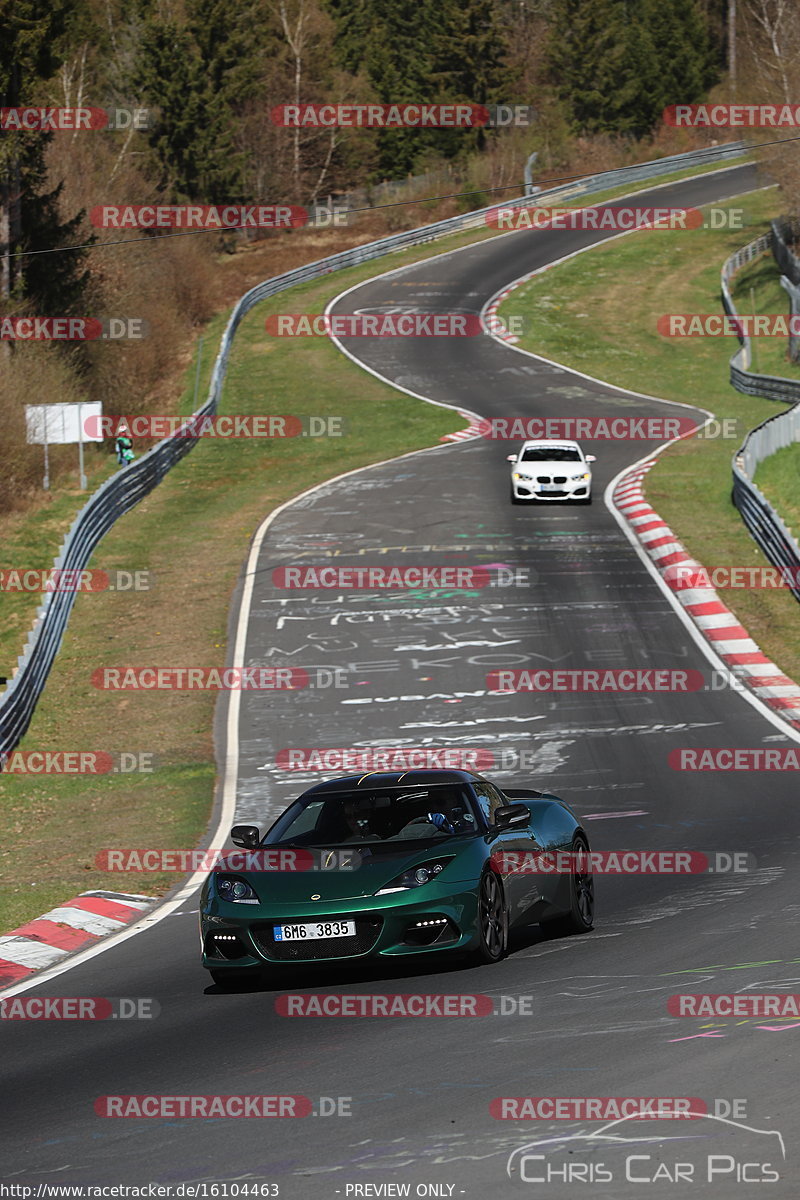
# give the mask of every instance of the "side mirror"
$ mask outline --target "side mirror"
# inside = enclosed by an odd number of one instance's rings
[[[516,461],[517,457],[517,456],[513,454],[508,456],[507,455],[506,461],[512,462]]]
[[[592,455],[586,455],[585,457],[587,462],[593,462],[597,461],[596,456]]]
[[[531,819],[530,811],[525,804],[513,804],[497,808],[494,813],[494,826],[499,829],[527,825]]]
[[[259,828],[251,825],[235,825],[230,832],[230,838],[236,846],[247,849],[254,849],[258,847],[261,839]]]

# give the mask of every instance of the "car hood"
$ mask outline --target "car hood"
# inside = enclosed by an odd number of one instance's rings
[[[569,462],[550,460],[545,461],[517,462],[511,464],[512,471],[524,471],[531,474],[543,473],[548,474],[562,474],[567,475],[590,472],[590,464],[578,462]]]
[[[405,870],[440,857],[451,858],[441,875],[443,884],[451,877],[455,882],[465,874],[458,869],[472,847],[483,840],[474,836],[459,838],[411,849],[399,845],[395,851],[368,854],[369,845],[345,847],[360,852],[361,862],[352,869],[274,871],[236,870],[231,872],[251,883],[262,902],[289,903],[307,901],[313,895],[323,901],[372,896],[381,888],[387,885]],[[224,857],[219,866],[224,870]]]

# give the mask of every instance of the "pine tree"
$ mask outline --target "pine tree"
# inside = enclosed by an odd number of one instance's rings
[[[342,66],[352,73],[362,71],[367,75],[379,100],[384,103],[483,103],[502,98],[504,44],[494,0],[328,0],[330,11],[337,20],[338,32],[335,44]],[[475,145],[475,139],[459,129],[431,130],[384,130],[378,139],[380,172],[392,178],[411,171],[429,154],[452,158]]]
[[[82,315],[83,298],[90,278],[90,270],[84,265],[89,249],[65,250],[55,253],[27,255],[21,259],[21,268],[16,290],[37,314],[48,317]],[[21,174],[26,186],[25,204],[19,242],[19,250],[37,250],[79,245],[89,246],[97,241],[96,234],[86,234],[84,227],[85,210],[65,221],[60,218],[59,203],[63,187],[62,183],[47,191],[43,155],[35,148],[21,161]]]
[[[641,19],[646,21],[651,32],[659,62],[660,72],[654,83],[654,106],[659,116],[666,106],[678,103],[692,103],[698,101],[717,76],[708,28],[695,0],[644,0]]]
[[[203,201],[216,204],[241,200],[241,159],[234,151],[231,135],[230,112],[224,100],[217,98],[205,62],[189,29],[151,17],[145,20],[133,82],[138,93],[145,102],[158,107],[159,119],[147,138],[158,165],[159,176],[157,181],[160,191],[175,201]]]
[[[654,128],[667,104],[695,102],[714,79],[715,71],[707,24],[696,0],[555,0],[548,56],[557,93],[570,105],[576,127],[588,133],[609,132],[641,137]]]
[[[260,60],[270,39],[269,27],[265,25],[256,0],[187,0],[187,27],[198,50],[209,89],[231,112],[239,112],[245,104],[257,94],[260,76]]]
[[[83,268],[87,250],[23,257],[19,251],[50,249],[96,239],[78,234],[85,214],[81,213],[64,222],[59,214],[60,185],[46,192],[45,154],[53,134],[41,132],[6,132],[0,136],[0,254],[10,256],[0,259],[0,298],[29,302],[40,315],[73,315],[78,309],[89,274]],[[0,0],[0,106],[12,108],[36,104],[44,85],[63,60],[67,27],[77,13],[72,0],[54,0],[44,8],[34,0]]]
[[[569,104],[577,128],[589,132],[607,131],[613,125],[618,102],[614,97],[622,82],[619,74],[625,53],[627,34],[624,7],[620,0],[556,0],[550,32],[548,56],[556,93]]]
[[[503,90],[507,76],[504,59],[506,46],[500,25],[497,7],[492,0],[443,0],[436,8],[440,24],[433,34],[433,62],[431,80],[436,84],[441,95],[449,101],[461,101],[480,105],[508,101],[510,97]],[[451,155],[476,145],[481,149],[485,142],[483,129],[479,127],[477,137],[469,138],[462,132],[448,135]]]

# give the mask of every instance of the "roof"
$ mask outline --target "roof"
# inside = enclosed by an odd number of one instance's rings
[[[482,778],[478,773],[469,770],[437,769],[417,769],[400,772],[373,771],[321,782],[303,792],[303,796],[321,793],[343,792],[356,790],[359,786],[374,789],[427,785],[426,786],[446,785],[456,783],[471,783]]]
[[[580,449],[580,445],[577,441],[568,439],[559,439],[554,438],[550,439],[528,439],[523,444],[522,449],[530,447],[560,447],[574,449]]]

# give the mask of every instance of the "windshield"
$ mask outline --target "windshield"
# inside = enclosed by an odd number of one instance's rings
[[[388,846],[413,840],[431,839],[444,841],[458,834],[478,832],[478,820],[470,792],[464,785],[448,784],[406,788],[360,789],[356,791],[314,794],[298,799],[276,822],[262,844],[276,844],[322,848],[336,845],[373,843]]]
[[[520,461],[562,461],[567,462],[582,461],[580,452],[575,448],[552,446],[545,447],[531,447],[525,450]]]

